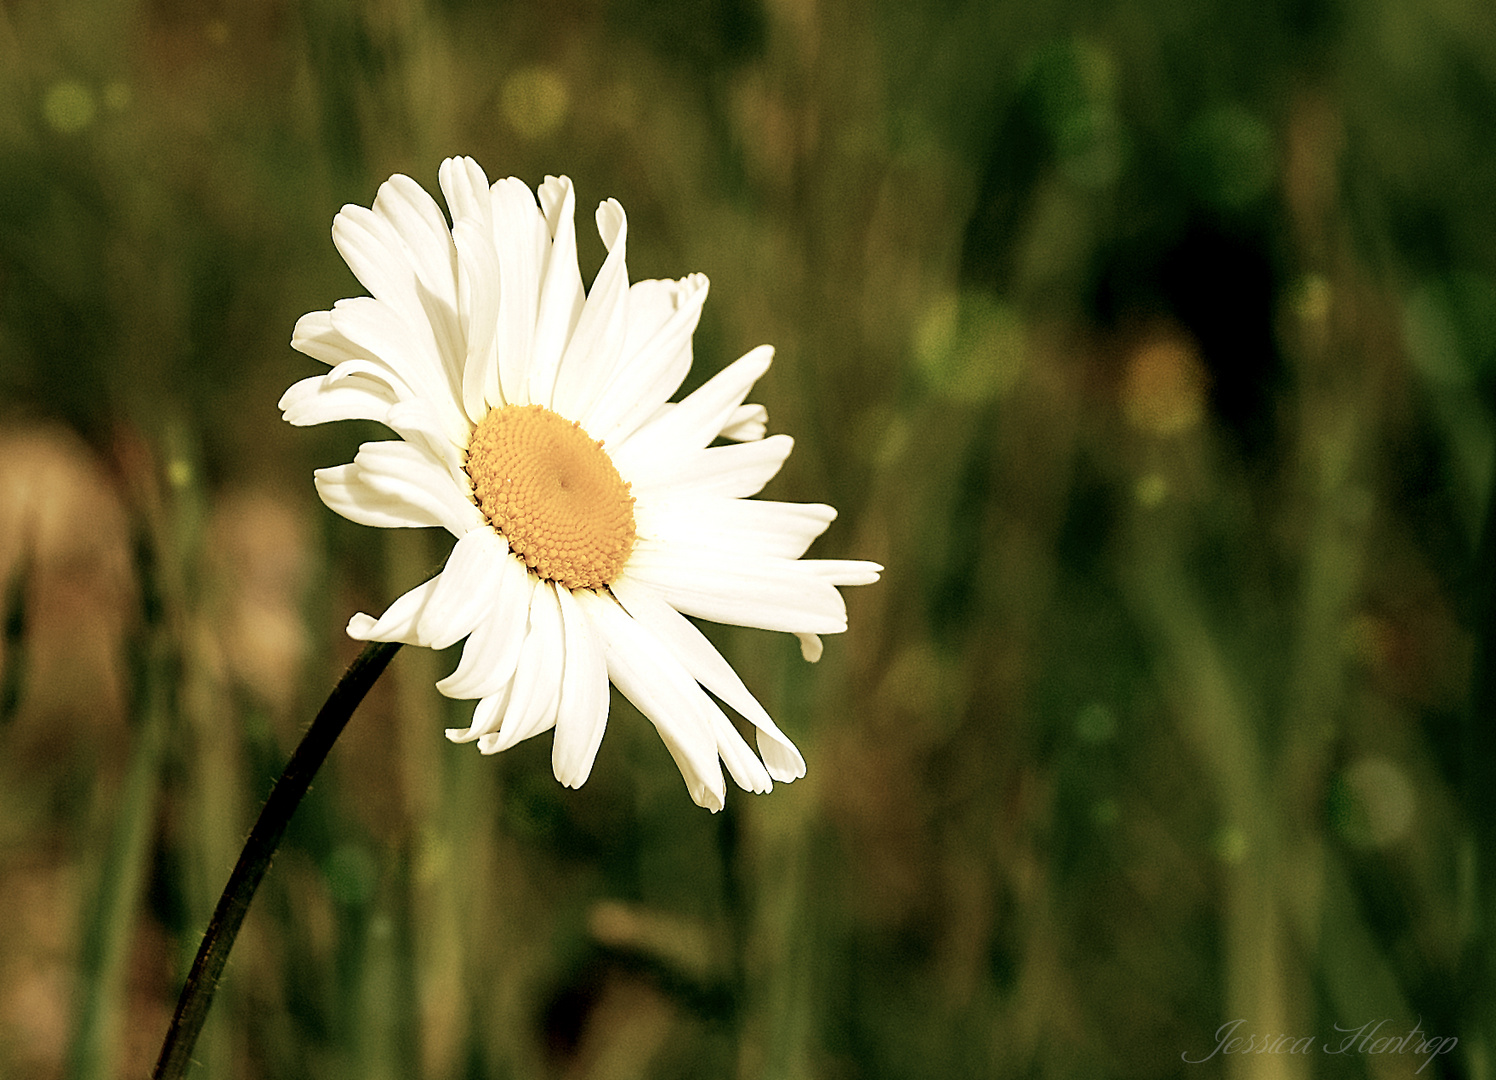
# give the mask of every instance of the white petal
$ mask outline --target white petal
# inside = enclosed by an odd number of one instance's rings
[[[536,580],[517,557],[510,556],[496,561],[494,566],[495,578],[489,598],[489,609],[468,638],[457,668],[448,676],[435,684],[438,691],[451,698],[482,698],[497,694],[511,682],[525,637]]]
[[[587,616],[568,589],[558,587],[566,656],[552,755],[554,775],[564,786],[579,788],[589,775],[604,733],[609,707],[609,681],[602,648]]]
[[[439,169],[439,183],[450,209],[454,225],[462,220],[475,219],[489,227],[491,237],[492,211],[488,177],[479,164],[472,157],[455,157],[444,160]]]
[[[530,356],[529,387],[530,401],[550,407],[552,401],[558,366],[584,305],[585,294],[577,262],[574,214],[575,197],[570,178],[547,177],[538,194],[552,241],[547,251],[541,282],[534,340]]]
[[[326,376],[315,376],[295,382],[283,395],[278,406],[282,411],[284,420],[296,426],[306,426],[347,419],[383,420],[396,399],[387,385],[365,377],[343,379],[329,387]]]
[[[456,288],[457,256],[451,232],[437,203],[423,187],[409,177],[397,174],[381,187],[373,205],[374,212],[388,221],[409,252],[409,263],[415,271],[415,306],[407,316],[414,324],[429,328],[454,397],[460,394],[462,370],[466,349],[458,317]]]
[[[767,428],[767,411],[764,406],[755,404],[738,405],[719,434],[722,438],[741,442],[759,440],[765,436]]]
[[[682,543],[743,554],[798,558],[835,518],[835,509],[823,504],[808,504],[705,496],[673,498],[639,498],[635,504],[636,533],[642,538]]]
[[[465,494],[470,488],[471,482],[465,471],[463,453],[466,444],[455,444],[447,436],[437,412],[423,399],[416,398],[399,402],[388,409],[381,421],[406,441],[419,447],[444,466],[451,484]]]
[[[480,699],[476,705],[468,729],[450,728],[445,730],[446,737],[451,741],[458,744],[473,742],[494,731],[498,728],[505,714],[512,689],[512,679],[492,694]]]
[[[800,567],[835,586],[854,586],[872,584],[878,580],[883,568],[880,564],[861,560],[829,560],[812,559],[798,561]]]
[[[799,643],[803,659],[810,663],[818,663],[823,653],[824,645],[819,635],[803,633],[795,633]]]
[[[437,522],[460,538],[473,529],[487,527],[486,519],[469,497],[467,491],[454,480],[446,464],[416,443],[387,441],[362,444],[353,462],[359,468],[361,481],[377,491],[403,498],[412,504],[429,507]]]
[[[379,188],[372,210],[389,224],[408,252],[407,264],[415,270],[418,279],[444,306],[446,315],[455,314],[455,255],[447,222],[439,206],[424,187],[408,176],[395,174]]]
[[[465,218],[454,227],[454,240],[459,252],[458,286],[459,318],[467,341],[462,381],[462,401],[467,417],[476,425],[486,416],[489,405],[498,403],[498,334],[500,314],[500,274],[498,253],[493,245],[491,224]],[[493,403],[488,400],[489,390],[495,391]]]
[[[520,655],[510,695],[499,731],[481,737],[478,741],[480,751],[485,754],[497,753],[554,726],[559,702],[564,662],[564,641],[556,589],[550,582],[542,581],[536,585],[531,602],[529,624]]]
[[[389,222],[370,208],[350,204],[344,206],[335,217],[332,232],[334,244],[350,268],[372,297],[392,306],[404,316],[419,314],[414,291],[415,273],[404,245]]]
[[[292,347],[308,356],[333,366],[362,354],[333,327],[330,311],[314,311],[302,316],[295,325],[291,342]]]
[[[454,442],[465,440],[469,424],[428,335],[414,333],[390,306],[378,300],[361,297],[338,301],[330,315],[333,326],[362,357],[375,361],[386,368],[432,406],[442,418],[443,428]]]
[[[734,709],[759,730],[759,746],[765,751],[764,761],[773,780],[788,782],[805,775],[805,764],[802,756],[743,683],[737,673],[694,624],[672,607],[653,589],[625,573],[613,583],[612,590],[629,614],[657,635],[696,680]]]
[[[622,474],[637,479],[642,486],[657,482],[670,472],[670,464],[688,453],[701,450],[718,435],[754,383],[767,371],[773,356],[772,348],[762,345],[727,367],[675,406],[649,422],[624,441],[610,446],[610,455]]]
[[[491,189],[494,214],[494,242],[500,264],[500,310],[497,343],[498,360],[497,385],[486,386],[485,393],[489,403],[530,404],[528,383],[529,365],[535,334],[542,273],[550,239],[534,194],[522,181],[512,178],[495,183]]]
[[[614,199],[599,205],[596,216],[598,228],[608,251],[608,256],[594,281],[563,357],[556,381],[552,407],[563,416],[578,417],[586,415],[614,372],[624,346],[629,290],[625,258],[627,225],[623,209]]]
[[[452,239],[457,251],[456,299],[459,325],[467,347],[462,372],[462,403],[469,419],[476,424],[487,414],[485,394],[490,382],[497,387],[497,361],[496,338],[499,315],[499,263],[494,241],[492,200],[488,180],[480,166],[471,157],[445,159],[439,171],[439,179],[453,216]]]
[[[413,505],[404,498],[374,489],[362,481],[360,468],[351,463],[346,465],[314,470],[314,482],[317,493],[326,505],[335,512],[357,523],[380,528],[420,528],[437,526],[442,523],[429,507]]]
[[[443,649],[471,633],[491,608],[499,574],[499,561],[510,557],[507,542],[490,528],[477,528],[458,540],[436,580],[437,586],[421,614],[418,625],[419,634],[432,648]]]
[[[322,377],[326,388],[333,389],[346,380],[365,380],[380,384],[396,401],[424,400],[420,394],[408,383],[381,361],[362,358],[352,358],[339,363]]]
[[[678,281],[645,280],[633,284],[629,291],[625,341],[615,373],[592,408],[578,417],[591,435],[611,446],[619,443],[653,415],[673,395],[689,371],[692,357],[691,340],[709,289],[708,278],[697,273]]]
[[[683,545],[639,540],[625,567],[623,573],[651,586],[678,611],[721,623],[788,632],[839,633],[846,629],[845,605],[834,585],[803,570],[797,561],[726,554]]]
[[[359,523],[389,527],[441,525],[460,538],[472,529],[487,526],[482,514],[453,481],[444,465],[419,446],[404,442],[388,441],[363,444],[351,465],[317,471],[315,475],[319,494],[330,508]]]
[[[639,499],[659,497],[664,498],[684,494],[695,494],[743,498],[756,494],[780,469],[793,447],[793,441],[789,435],[779,434],[755,442],[709,447],[678,459],[673,470],[665,470],[663,457],[642,464],[642,475],[635,475],[620,469],[620,474],[633,485],[634,494]]]
[[[436,589],[439,578],[433,578],[404,594],[394,602],[377,621],[364,613],[354,614],[346,629],[350,637],[358,640],[397,641],[409,644],[426,646],[430,643],[421,637],[418,630],[420,616]]]
[[[574,594],[600,637],[611,681],[654,725],[679,768],[695,803],[715,811],[722,808],[726,785],[719,764],[714,714],[722,714],[658,638],[628,615],[613,599],[586,590]]]
[[[334,220],[333,240],[347,263],[375,299],[391,308],[435,358],[442,378],[454,394],[460,385],[461,341],[456,319],[455,252],[444,218],[432,198],[416,182],[398,174],[382,185],[372,209],[346,205]]]
[[[718,753],[732,778],[743,789],[760,794],[769,792],[772,788],[771,778],[765,766],[726,716],[719,711],[713,719],[713,730],[717,741]]]

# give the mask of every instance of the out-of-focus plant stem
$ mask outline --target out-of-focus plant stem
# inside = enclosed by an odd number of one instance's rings
[[[1496,836],[1496,804],[1490,796],[1496,781],[1496,727],[1491,720],[1496,713],[1496,498],[1488,492],[1486,514],[1474,556],[1467,621],[1474,640],[1474,667],[1471,697],[1465,718],[1461,758],[1465,805],[1470,815],[1475,866],[1473,895],[1476,909],[1468,915],[1470,925],[1462,988],[1465,1005],[1461,1019],[1466,1057],[1470,1074],[1480,1080],[1491,1076],[1490,1055],[1494,1041],[1491,1008],[1496,995],[1496,950],[1491,937],[1496,925],[1496,910],[1492,899],[1496,892],[1496,856],[1491,845]]]
[[[171,713],[169,699],[176,658],[168,636],[151,613],[160,606],[147,603],[147,633],[139,662],[136,710],[139,721],[129,767],[84,936],[78,981],[80,989],[79,1005],[70,1047],[67,1076],[72,1080],[92,1080],[114,1075],[115,1038],[111,1037],[111,1022],[118,1012],[123,964],[128,951],[149,857],[148,847],[156,814],[162,758],[166,747]],[[145,574],[147,590],[154,586]]]
[[[154,1080],[173,1080],[184,1075],[195,1043],[205,1021],[217,983],[255,893],[286,830],[289,820],[310,786],[311,781],[352,714],[398,650],[400,643],[371,642],[347,669],[293,753],[254,826],[214,912],[183,989],[153,1076]]]

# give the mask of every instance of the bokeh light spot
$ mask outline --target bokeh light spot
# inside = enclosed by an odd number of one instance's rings
[[[1151,510],[1162,504],[1169,495],[1169,484],[1166,478],[1157,473],[1148,473],[1138,479],[1134,488],[1134,497],[1139,505]]]
[[[44,119],[54,130],[64,134],[76,133],[92,125],[97,113],[97,104],[92,90],[80,82],[73,80],[61,80],[50,87],[43,98],[42,107]]]
[[[1172,333],[1148,338],[1130,356],[1125,370],[1121,392],[1121,403],[1126,420],[1137,429],[1158,436],[1177,435],[1193,429],[1202,420],[1205,404],[1206,374],[1192,342],[1181,335]]]
[[[539,139],[554,133],[565,120],[569,107],[570,93],[562,76],[552,68],[539,64],[518,69],[505,80],[502,92],[502,107],[506,118],[515,131],[528,138]]]
[[[1012,388],[1022,373],[1025,356],[1025,336],[1021,319],[1011,305],[981,293],[942,296],[927,307],[916,325],[913,342],[916,365],[928,386],[937,396],[974,405],[1001,396]]]

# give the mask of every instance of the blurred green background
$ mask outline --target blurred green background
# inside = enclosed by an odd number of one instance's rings
[[[537,6],[452,0],[2,0],[0,41],[0,1077],[146,1076],[192,952],[255,811],[298,735],[354,650],[341,628],[424,578],[451,540],[349,525],[317,503],[310,469],[347,461],[372,425],[290,429],[274,407],[284,387],[319,368],[287,346],[296,317],[361,291],[328,241],[333,214],[400,170],[432,189],[442,156],[472,153],[492,176],[575,178],[585,277],[602,262],[589,209],[612,195],[629,211],[632,277],[711,276],[691,386],[762,341],[779,357],[753,396],[799,444],[770,497],[834,502],[842,516],[811,553],[884,562],[883,582],[848,594],[852,628],[811,668],[784,635],[710,631],[810,762],[806,779],[758,798],[733,789],[720,816],[697,810],[651,727],[618,698],[592,780],[570,793],[550,777],[548,735],[490,760],[440,735],[466,716],[431,687],[456,656],[405,649],[336,748],[256,901],[197,1055],[204,1078],[1492,1077],[1496,1050],[1496,598],[1490,493],[1496,440],[1496,23],[1485,0],[1048,1],[573,0]],[[1288,1036],[1300,1054],[1211,1053],[1229,1022],[1238,1036]],[[1342,1048],[1346,1031],[1416,1039]]]

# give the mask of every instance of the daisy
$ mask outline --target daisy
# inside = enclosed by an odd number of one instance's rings
[[[688,616],[796,634],[807,660],[820,656],[820,636],[847,628],[839,587],[874,582],[882,568],[871,562],[800,558],[836,515],[831,506],[750,499],[779,471],[793,444],[788,435],[765,436],[767,412],[743,399],[771,362],[772,348],[755,348],[678,403],[669,402],[692,365],[691,339],[708,291],[704,275],[629,283],[625,265],[626,215],[614,199],[600,204],[595,219],[608,253],[589,293],[584,290],[576,257],[573,188],[568,178],[548,177],[535,193],[514,177],[494,183],[467,157],[443,161],[439,176],[453,224],[417,182],[398,174],[382,185],[372,207],[344,206],[331,231],[338,250],[371,296],[347,299],[298,320],[292,346],[332,369],[292,385],[279,404],[287,421],[300,426],[354,418],[380,421],[401,438],[363,444],[351,464],[316,471],[316,490],[332,511],[371,527],[446,527],[457,539],[441,573],[397,599],[379,619],[357,613],[347,628],[351,637],[443,648],[467,638],[456,670],[435,685],[449,697],[477,700],[470,725],[446,734],[489,755],[554,728],[552,767],[561,784],[579,787],[589,775],[607,720],[610,681],[654,724],[698,804],[718,811],[726,794],[721,764],[741,787],[758,793],[805,775],[804,758]],[[711,695],[756,728],[756,754]]]

